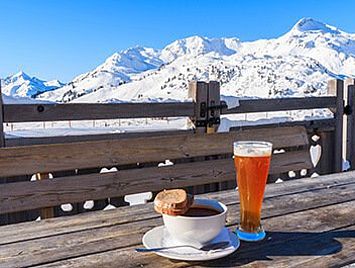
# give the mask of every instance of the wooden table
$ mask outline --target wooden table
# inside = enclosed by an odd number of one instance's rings
[[[161,218],[154,212],[151,204],[83,214],[76,216],[58,218],[35,222],[5,226],[0,228],[0,267],[166,267],[189,267],[193,266],[210,267],[232,267],[241,265],[252,266],[289,267],[293,266],[314,267],[340,266],[355,262],[355,171],[313,178],[309,178],[268,185],[263,207],[263,224],[268,233],[266,239],[257,243],[242,242],[238,252],[223,259],[202,263],[192,263],[169,260],[151,253],[136,253],[133,248],[140,247],[143,234],[152,228],[162,224]],[[234,230],[239,219],[239,209],[237,193],[233,190],[202,195],[209,198],[216,198],[229,206],[227,226]]]

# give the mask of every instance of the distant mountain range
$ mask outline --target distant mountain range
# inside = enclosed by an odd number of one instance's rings
[[[57,80],[48,81],[44,81],[39,79],[35,77],[31,77],[23,72],[20,72],[6,78],[2,82],[2,93],[3,93],[9,96],[14,96],[25,97],[36,98],[39,94],[53,90],[64,86],[65,84]]]
[[[183,100],[187,98],[187,89],[188,81],[195,80],[216,80],[221,82],[221,94],[240,97],[262,97],[267,98],[297,96],[314,96],[326,94],[326,81],[331,78],[355,77],[355,34],[342,31],[334,27],[310,18],[305,18],[297,22],[290,31],[278,38],[248,42],[243,42],[236,38],[209,38],[197,36],[177,40],[160,50],[138,46],[114,54],[95,69],[80,75],[65,85],[57,80],[46,82],[27,75],[22,72],[4,79],[2,86],[3,94],[14,97],[19,96],[59,102],[119,102]]]

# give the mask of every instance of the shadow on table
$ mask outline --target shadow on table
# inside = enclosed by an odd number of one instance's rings
[[[241,242],[240,248],[233,254],[218,260],[206,262],[203,263],[204,266],[217,267],[225,267],[242,265],[254,262],[255,261],[272,261],[275,256],[275,258],[280,257],[285,260],[288,256],[292,257],[303,256],[323,256],[336,253],[342,250],[342,244],[335,239],[340,238],[355,238],[355,230],[346,230],[342,231],[338,231],[322,233],[300,232],[268,232],[266,237],[263,241],[257,242]]]

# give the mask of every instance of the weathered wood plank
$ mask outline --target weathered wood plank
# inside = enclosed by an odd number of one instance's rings
[[[326,118],[324,119],[309,120],[303,121],[292,121],[275,123],[271,123],[256,125],[235,126],[230,128],[230,131],[242,131],[248,129],[269,128],[285,127],[300,126],[304,127],[308,130],[311,130],[316,129],[321,132],[324,131],[333,131],[335,128],[335,119],[333,118]]]
[[[188,98],[192,99],[195,104],[195,111],[193,116],[189,118],[188,125],[193,129],[195,133],[206,133],[206,125],[208,117],[207,109],[208,101],[208,83],[200,81],[190,81],[188,89]],[[188,189],[188,191],[194,194],[197,194],[205,191],[204,186],[193,186]],[[206,159],[202,156],[198,157],[195,157],[189,160],[193,162],[197,161],[201,161]]]
[[[270,129],[246,130],[241,132],[220,133],[210,134],[202,134],[196,135],[192,134],[151,137],[101,141],[82,142],[66,144],[40,145],[21,147],[6,148],[0,149],[0,176],[10,176],[58,171],[74,169],[113,166],[128,164],[161,161],[167,159],[189,158],[198,156],[215,155],[228,153],[232,153],[232,143],[236,140],[264,140],[272,142],[275,148],[282,148],[298,146],[305,146],[308,142],[307,133],[303,127],[284,127],[286,128]]]
[[[355,226],[353,225],[349,227],[345,226],[341,227],[335,230],[319,231],[308,227],[305,231],[297,230],[291,230],[283,231],[277,230],[269,232],[266,239],[270,241],[263,241],[257,245],[246,244],[236,255],[225,259],[222,263],[227,266],[240,267],[249,266],[274,267],[333,267],[327,259],[332,256],[336,256],[340,259],[336,265],[337,267],[351,260],[355,261],[355,257],[353,253],[354,245],[352,244],[355,240],[354,236]],[[347,243],[345,245],[337,240],[343,237]],[[198,267],[203,267],[205,263],[201,263]],[[216,264],[218,262],[212,262],[210,265]],[[300,226],[303,223],[299,222]]]
[[[0,81],[0,148],[5,147],[5,140],[4,127],[3,122],[4,124],[3,113],[3,106],[2,91],[1,87],[2,85],[1,78]],[[1,215],[0,218],[0,224],[7,224],[8,222],[8,215]],[[0,184],[6,183],[8,179],[4,178],[0,178]]]
[[[206,124],[208,116],[207,110],[208,94],[208,84],[205,82],[193,81],[188,84],[190,85],[189,86],[188,97],[194,101],[195,105],[195,110],[193,116],[190,116],[190,120],[193,126],[193,127],[197,133],[205,133],[206,128]]]
[[[115,172],[74,176],[65,177],[42,181],[13,183],[8,183],[0,188],[0,213],[11,211],[23,210],[43,207],[44,204],[51,206],[88,200],[95,200],[99,199],[149,191],[155,191],[170,188],[175,188],[191,186],[233,179],[234,171],[232,160],[227,160],[207,161],[192,163],[188,163],[165,167],[156,167],[140,169],[126,170]]]
[[[0,188],[0,214],[46,207],[88,200],[96,200],[104,198],[119,196],[149,191],[158,191],[164,189],[179,188],[220,182],[234,180],[235,176],[235,169],[232,159],[221,159],[181,164],[165,167],[156,167],[140,169],[124,170],[116,172],[97,174],[91,174],[58,178],[30,182],[8,183],[4,185]],[[271,161],[270,174],[276,174],[293,170],[298,170],[312,167],[309,152],[305,151],[296,151],[283,154],[278,154],[273,156]]]
[[[139,255],[133,255],[135,247],[130,247],[123,249],[119,249],[77,258],[69,259],[38,266],[39,267],[94,267],[98,266],[107,267],[114,267],[115,263],[119,262],[126,267],[136,267],[140,265],[144,265],[144,267],[169,267],[173,268],[180,267],[302,267],[338,267],[355,262],[355,257],[353,253],[355,250],[355,244],[354,237],[355,225],[352,226],[329,231],[322,233],[283,232],[277,231],[267,233],[266,240],[256,243],[258,248],[254,247],[252,243],[247,244],[242,242],[240,249],[234,254],[226,258],[214,261],[204,262],[194,262],[174,261],[151,254]],[[269,241],[279,239],[282,245]]]
[[[319,135],[320,139],[321,153],[321,157],[316,167],[316,172],[320,175],[326,174],[333,173],[335,169],[334,164],[335,166],[334,154],[335,156],[334,149],[334,142],[335,132],[333,131],[327,131],[323,132],[317,133]]]
[[[289,205],[289,201],[296,206],[297,212],[322,205],[332,204],[349,199],[350,194],[354,187],[354,183],[355,172],[348,172],[339,174],[324,176],[316,178],[308,178],[280,183],[267,185],[264,202],[264,216],[276,215],[289,212],[296,211],[294,207]],[[114,225],[127,223],[137,221],[144,221],[161,216],[153,213],[153,208],[152,203],[149,204],[139,205],[133,207],[123,207],[118,209],[106,211],[100,211],[67,217],[55,218],[38,222],[30,222],[13,225],[3,226],[0,229],[0,245],[12,243],[19,241],[29,240],[63,234],[108,227]],[[211,193],[200,195],[202,197],[216,199],[235,208],[237,214],[239,199],[238,192],[231,190],[226,191]],[[309,202],[309,198],[315,195],[315,193],[321,197],[314,202]],[[274,206],[270,210],[268,204],[272,204],[274,199],[278,206],[277,211]],[[309,196],[305,199],[300,197],[299,194]],[[238,216],[230,216],[236,220]]]
[[[64,237],[58,237],[55,244],[53,238],[48,238],[9,245],[0,250],[0,258],[7,264],[15,265],[19,263],[23,265],[33,265],[58,261],[55,265],[67,265],[71,267],[76,267],[86,265],[90,267],[110,265],[114,267],[118,262],[123,267],[136,267],[143,263],[147,266],[154,267],[158,266],[163,267],[165,263],[172,266],[176,263],[152,254],[137,254],[132,247],[140,244],[140,239],[145,232],[157,224],[161,224],[161,220],[147,223],[135,222],[126,226],[120,224],[121,230],[117,228],[100,229],[90,233],[83,232]],[[217,262],[209,262],[210,265],[221,264],[238,266],[238,265],[257,262],[259,256],[273,250],[282,248],[285,242],[293,241],[294,247],[298,248],[297,242],[317,233],[327,232],[355,224],[355,219],[348,216],[355,212],[355,201],[352,201],[289,214],[285,214],[265,219],[263,224],[271,238],[258,243],[243,243],[239,252]],[[36,254],[32,254],[33,249],[37,250]],[[74,236],[83,235],[81,239]],[[81,254],[86,256],[81,258]],[[229,227],[235,228],[235,225]]]
[[[209,133],[213,133],[217,132],[218,127],[220,123],[220,109],[211,109],[211,107],[220,105],[220,86],[219,82],[215,81],[210,81],[208,85],[208,122],[206,132]]]
[[[336,121],[335,130],[335,139],[333,143],[334,149],[334,172],[341,172],[343,169],[343,126],[344,104],[344,98],[343,100],[344,92],[344,81],[339,79],[333,79],[328,82],[328,93],[336,96],[336,102],[335,117]]]
[[[295,260],[297,258],[289,258],[288,262],[295,266],[310,267],[322,266],[333,267],[344,267],[349,264],[355,264],[355,225],[349,227],[336,230],[305,239],[299,246],[299,249],[301,249],[303,245],[308,248],[312,247],[313,249],[312,255],[305,260],[305,258],[301,256]],[[303,251],[305,256],[306,251]]]
[[[208,87],[207,106],[207,118],[206,133],[210,134],[211,133],[216,133],[218,129],[220,122],[220,110],[216,109],[211,109],[213,106],[220,105],[220,86],[219,82],[215,81],[209,81],[207,87]],[[207,193],[213,191],[219,191],[221,183],[211,183],[199,186],[194,186],[194,193]],[[223,158],[219,156],[214,156],[212,157],[206,157],[205,160]],[[234,185],[235,181],[232,180]]]
[[[309,151],[303,150],[301,151],[287,152],[285,153],[272,155],[271,163],[270,168],[269,174],[277,174],[286,172],[291,171],[295,171],[303,169],[309,169],[313,167],[311,160]]]
[[[192,116],[194,113],[194,103],[190,102],[175,102],[171,103],[119,103],[115,104],[105,103],[80,103],[58,104],[8,104],[4,105],[4,122],[27,122],[50,121],[77,120],[92,120],[105,119],[128,118],[166,117]]]
[[[355,135],[355,79],[350,79],[350,78],[345,81],[345,90],[347,90],[348,100],[348,108],[350,108],[351,114],[347,115],[347,125],[346,130],[347,134],[346,139],[346,158],[349,162],[352,170],[355,169],[355,143],[354,139]]]
[[[135,132],[113,133],[104,134],[82,135],[57,136],[41,137],[10,137],[6,138],[6,147],[12,147],[34,145],[52,144],[65,143],[82,142],[89,141],[112,140],[126,138],[148,137],[155,136],[162,136],[192,133],[192,129],[181,130],[177,129],[170,129],[172,130],[156,131],[151,131],[147,130]]]
[[[2,91],[1,87],[2,85],[0,80],[0,148],[5,146],[5,139],[3,123],[4,123],[4,106],[2,96]]]
[[[310,109],[323,108],[327,108],[336,107],[336,97],[331,96],[327,97],[318,97],[296,98],[291,98],[269,99],[241,100],[239,102],[240,105],[234,108],[230,109],[226,109],[222,110],[221,114],[251,113],[256,112],[269,112],[276,111],[297,110]]]
[[[42,219],[46,219],[55,217],[54,216],[54,208],[49,206],[45,203],[43,203],[41,207],[43,207],[40,212],[41,218]],[[39,181],[47,180],[50,179],[49,173],[37,173],[36,175],[36,179]],[[28,198],[27,200],[24,200],[24,203],[29,202]],[[1,213],[1,208],[0,211]]]

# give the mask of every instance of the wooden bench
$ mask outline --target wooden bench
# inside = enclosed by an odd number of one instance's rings
[[[200,134],[189,133],[164,136],[138,137],[109,140],[15,147],[0,149],[0,177],[7,178],[7,183],[0,185],[0,214],[40,209],[57,206],[62,204],[104,199],[108,200],[108,204],[114,198],[136,193],[151,191],[157,191],[168,188],[187,187],[227,181],[235,181],[235,171],[231,157],[233,149],[232,142],[238,140],[263,140],[272,142],[275,150],[271,162],[270,174],[277,174],[304,169],[309,169],[313,167],[309,151],[309,139],[305,128],[301,126],[251,129],[226,133]],[[36,174],[40,180],[20,182],[11,182],[11,177]],[[116,167],[119,171],[106,173],[100,173],[101,168],[109,168]],[[170,166],[157,166],[168,159],[175,164]],[[54,179],[48,179],[49,173],[53,174]]]

